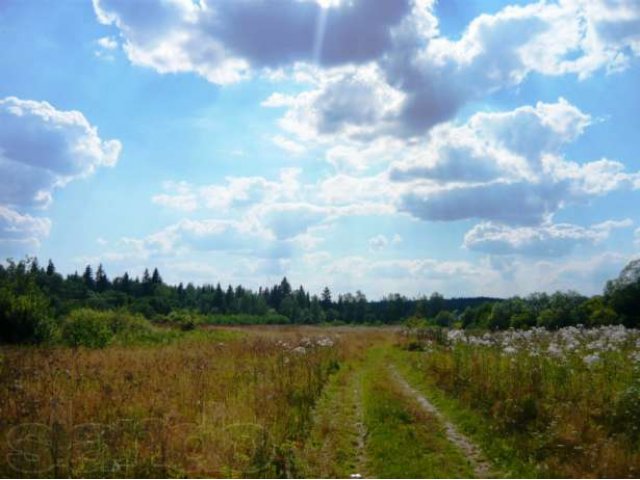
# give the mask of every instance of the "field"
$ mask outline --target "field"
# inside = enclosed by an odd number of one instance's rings
[[[167,344],[111,345],[103,349],[13,346],[0,348],[0,477],[406,477],[637,477],[640,472],[640,333],[619,326],[591,330],[571,327],[552,332],[540,329],[475,334],[456,330],[355,327],[215,327],[182,334]]]

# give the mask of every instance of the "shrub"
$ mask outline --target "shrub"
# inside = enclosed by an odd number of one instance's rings
[[[622,393],[616,401],[614,419],[614,426],[615,430],[622,431],[626,433],[633,442],[640,440],[640,380],[636,380],[633,384],[624,391]]]
[[[89,309],[79,309],[70,313],[70,314],[63,323],[62,334],[63,341],[69,346],[76,347],[82,346],[90,348],[103,348],[110,343],[114,335],[111,326],[111,312],[100,312]]]
[[[56,326],[54,321],[50,315],[49,302],[43,294],[34,290],[22,295],[16,295],[7,290],[0,290],[0,339],[10,343],[38,343],[49,340],[54,336]]]
[[[194,330],[202,321],[200,316],[196,313],[185,310],[175,310],[170,313],[167,317],[167,321],[178,326],[181,330],[186,331]]]

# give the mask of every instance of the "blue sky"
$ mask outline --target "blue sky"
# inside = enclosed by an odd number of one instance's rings
[[[415,295],[439,291],[448,296],[525,294],[540,290],[572,289],[594,294],[640,251],[640,165],[637,120],[640,110],[640,6],[637,0],[490,1],[374,0],[90,0],[0,2],[0,253],[3,258],[30,255],[54,259],[59,270],[67,273],[101,261],[110,275],[157,266],[167,281],[240,283],[254,287],[278,281],[283,275],[318,292],[325,284],[337,292],[361,290],[373,298],[393,292]]]

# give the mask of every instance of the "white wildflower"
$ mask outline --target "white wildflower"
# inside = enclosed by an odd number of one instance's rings
[[[589,367],[596,363],[600,361],[600,355],[596,353],[585,356],[583,359],[584,363]]]
[[[317,345],[321,347],[332,347],[334,344],[333,340],[331,338],[327,337],[325,337],[318,339],[316,342]]]

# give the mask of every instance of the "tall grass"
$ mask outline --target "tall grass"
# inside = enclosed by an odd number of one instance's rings
[[[424,350],[407,354],[414,368],[422,373],[426,380],[462,404],[484,414],[498,435],[511,438],[522,457],[535,462],[547,473],[564,477],[636,477],[640,472],[640,333],[620,327],[610,327],[591,330],[570,327],[556,332],[538,330],[472,336],[457,331],[443,332],[422,332],[405,342],[412,350]]]
[[[293,447],[304,438],[309,427],[313,407],[328,377],[339,365],[348,348],[337,338],[302,336],[306,333],[279,332],[278,339],[248,333],[241,338],[216,331],[184,336],[182,340],[152,348],[113,345],[101,350],[79,348],[3,347],[0,351],[0,476],[99,477],[198,476],[215,477],[273,477],[293,475],[296,467],[292,452]]]

